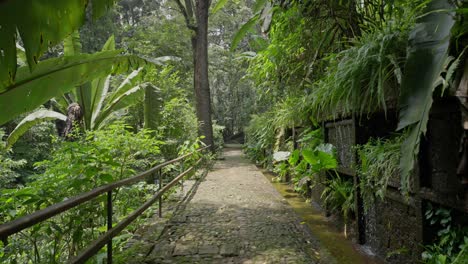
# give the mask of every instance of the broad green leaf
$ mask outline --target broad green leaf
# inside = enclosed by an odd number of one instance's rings
[[[7,139],[7,148],[11,147],[22,135],[33,126],[39,123],[49,120],[53,120],[57,119],[61,120],[66,121],[66,116],[60,113],[54,111],[46,110],[39,110],[30,114],[23,119],[15,128],[10,134]]]
[[[241,27],[236,33],[234,36],[232,41],[230,50],[232,51],[236,49],[239,44],[246,35],[256,24],[260,16],[260,15],[257,14],[248,21],[243,25]]]
[[[299,160],[300,155],[300,151],[297,149],[293,151],[290,156],[288,161],[291,166],[295,166]]]
[[[129,74],[121,84],[116,89],[114,92],[112,92],[106,100],[108,102],[112,102],[114,101],[123,94],[127,92],[129,90],[136,86],[140,79],[143,67],[141,67]]]
[[[0,86],[9,86],[14,82],[16,74],[16,42],[19,36],[24,44],[28,65],[32,71],[34,69],[43,53],[50,47],[57,44],[70,34],[79,28],[85,21],[86,8],[88,4],[89,0],[15,0],[13,1],[2,1],[0,4],[0,48],[3,52],[0,55]],[[92,0],[93,14],[94,18],[96,18],[104,13],[113,4],[114,0]]]
[[[102,110],[105,98],[108,93],[110,85],[110,75],[105,78],[100,78],[93,80],[91,86],[92,86],[93,98],[92,104],[93,108],[91,109],[92,113],[91,125],[90,129],[93,130],[95,129],[95,121],[96,119],[100,114]]]
[[[123,55],[119,56],[119,51],[108,51],[89,55],[83,54],[76,56],[63,57],[46,60],[37,65],[36,69],[31,73],[27,67],[22,67],[18,69],[17,78],[14,84],[0,86],[0,104],[2,108],[0,115],[0,124],[3,124],[18,115],[33,110],[51,98],[58,96],[67,92],[77,85],[81,85],[94,79],[113,73],[119,73],[126,72],[131,68],[140,66],[146,64],[146,61],[136,56],[130,55]]]
[[[337,167],[337,162],[333,155],[334,154],[327,153],[329,152],[318,151],[317,156],[318,162],[319,160],[318,167],[317,165],[314,169],[318,172],[319,171],[332,169],[336,169]]]
[[[211,13],[214,14],[218,12],[218,11],[224,7],[228,0],[218,0]]]
[[[418,22],[410,34],[408,55],[403,76],[400,97],[400,118],[398,126],[398,131],[406,128],[410,129],[409,137],[406,139],[401,148],[401,157],[400,164],[402,187],[402,192],[407,192],[411,172],[414,166],[414,161],[419,149],[420,134],[425,134],[429,117],[429,113],[433,101],[432,94],[435,88],[435,84],[441,73],[448,54],[448,50],[450,39],[450,33],[455,21],[452,13],[445,12],[431,12],[435,10],[443,10],[454,9],[448,0],[433,0],[427,7],[425,11],[429,14],[424,16],[416,22]]]
[[[97,97],[104,95],[102,92],[106,83],[107,76],[98,78],[90,82],[84,84],[80,86],[76,87],[76,93],[79,105],[80,105],[84,114],[84,123],[87,130],[93,130],[94,126],[93,121],[93,114],[95,114],[96,108],[101,100]],[[113,35],[108,38],[101,51],[103,52],[107,51],[111,51],[115,50],[115,39]]]
[[[64,56],[71,56],[78,55],[81,53],[82,47],[80,40],[80,35],[78,31],[74,31],[72,34],[65,38],[63,45],[64,45]]]
[[[95,129],[99,128],[103,124],[106,119],[110,117],[111,113],[121,110],[137,103],[144,95],[144,91],[143,86],[137,86],[128,90],[123,94],[108,104],[101,114],[96,118],[95,123]]]
[[[302,151],[302,156],[303,156],[305,161],[311,165],[312,165],[316,164],[317,160],[315,154],[313,150],[305,149],[303,150]]]

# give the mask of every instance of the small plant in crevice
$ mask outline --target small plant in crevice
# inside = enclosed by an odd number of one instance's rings
[[[432,244],[424,246],[425,250],[422,254],[423,263],[430,264],[466,264],[468,259],[468,227],[454,223],[451,210],[441,207],[436,207],[431,204],[428,204],[428,208],[425,213],[425,217],[431,226],[440,227],[434,239]]]
[[[346,179],[340,175],[336,174],[326,181],[325,187],[321,195],[325,206],[328,210],[334,213],[342,213],[346,223],[348,218],[351,214],[355,212],[355,206],[354,185],[352,180]]]
[[[354,214],[356,210],[355,205],[354,185],[352,180],[346,179],[338,174],[336,174],[326,181],[324,190],[321,195],[321,197],[326,208],[328,210],[333,213],[341,213],[344,219],[344,236],[347,237],[347,227],[349,218]]]
[[[399,175],[400,147],[405,138],[404,134],[400,135],[397,135],[389,139],[370,139],[366,144],[356,147],[360,162],[357,170],[360,178],[360,190],[364,205],[364,210],[368,211],[375,201],[376,198],[383,200],[385,196],[388,183],[391,178]]]

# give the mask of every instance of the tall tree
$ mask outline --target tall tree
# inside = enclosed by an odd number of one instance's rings
[[[208,76],[208,14],[211,1],[209,0],[195,0],[195,10],[192,0],[185,0],[183,4],[180,0],[175,0],[176,3],[185,19],[186,24],[189,29],[193,31],[191,38],[193,56],[194,72],[194,84],[196,107],[197,117],[200,123],[199,134],[205,136],[203,142],[209,145],[211,145],[214,150],[214,146],[211,115],[211,100]]]

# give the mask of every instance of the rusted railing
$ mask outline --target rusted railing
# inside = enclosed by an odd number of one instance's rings
[[[181,180],[185,176],[196,168],[196,166],[202,161],[202,157],[192,166],[184,171],[182,162],[182,172],[170,182],[162,187],[162,168],[168,165],[181,161],[195,153],[190,153],[166,162],[165,162],[135,176],[96,188],[88,192],[84,193],[30,214],[19,218],[13,221],[0,225],[0,239],[3,241],[4,245],[8,245],[8,237],[25,229],[93,199],[107,192],[107,232],[102,235],[84,250],[74,257],[69,260],[69,263],[83,263],[97,253],[103,246],[107,244],[107,263],[112,263],[112,238],[118,234],[154,203],[158,200],[159,204],[158,215],[162,217],[162,195]],[[145,179],[150,176],[158,176],[159,191],[141,206],[120,222],[113,226],[112,219],[112,213],[113,209],[112,200],[112,191],[120,187],[134,184]],[[208,149],[211,146],[207,146],[198,150],[198,152]]]

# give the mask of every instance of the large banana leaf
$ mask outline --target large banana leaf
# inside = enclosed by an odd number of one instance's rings
[[[409,38],[409,49],[403,77],[400,95],[400,118],[398,126],[398,131],[407,128],[409,135],[401,147],[401,157],[400,164],[402,187],[403,193],[408,191],[410,176],[414,166],[414,161],[419,151],[420,136],[426,132],[430,109],[433,101],[432,94],[436,86],[435,84],[443,69],[444,63],[447,59],[450,40],[450,32],[454,24],[454,16],[446,10],[454,10],[452,4],[447,0],[434,0],[426,7],[426,15],[419,19]]]
[[[0,86],[7,86],[12,85],[15,80],[17,65],[16,42],[20,36],[24,46],[28,64],[31,70],[35,68],[42,54],[46,51],[49,46],[56,45],[68,35],[79,28],[85,22],[86,7],[90,1],[88,0],[10,0],[6,1],[0,1],[0,51]],[[103,14],[116,0],[92,0],[93,13],[93,17],[96,18]]]
[[[39,110],[30,114],[23,119],[10,134],[7,139],[7,148],[11,147],[28,129],[37,124],[47,120],[53,120],[57,119],[65,121],[67,117],[61,113],[53,111],[47,110]]]
[[[125,79],[109,96],[106,100],[106,102],[111,102],[115,100],[130,89],[136,86],[140,79],[142,70],[144,68],[140,68],[136,70],[135,70],[125,78]]]
[[[103,76],[103,77],[95,79],[91,82],[89,82],[77,87],[75,90],[76,96],[78,103],[81,107],[84,114],[84,123],[86,128],[93,131],[93,115],[96,111],[97,106],[100,101],[100,96],[107,95],[102,93],[105,84],[108,76]],[[106,42],[103,47],[101,51],[111,51],[115,50],[115,39],[112,35]],[[72,42],[81,44],[78,37]]]
[[[107,51],[94,54],[83,54],[75,56],[68,56],[46,60],[38,64],[35,70],[31,73],[27,67],[19,67],[16,80],[14,84],[6,85],[0,85],[0,104],[1,108],[0,117],[0,125],[8,121],[21,113],[32,111],[51,98],[62,95],[77,85],[81,85],[90,81],[110,74],[127,72],[131,68],[140,67],[148,62],[136,56],[130,55],[120,56],[118,51]]]

